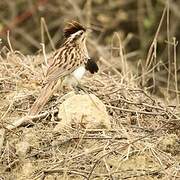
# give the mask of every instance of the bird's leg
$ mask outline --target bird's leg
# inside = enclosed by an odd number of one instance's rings
[[[86,93],[86,92],[81,84],[78,82],[78,84],[74,86],[73,85],[73,89],[74,89],[76,94],[82,94],[80,92],[82,91]]]

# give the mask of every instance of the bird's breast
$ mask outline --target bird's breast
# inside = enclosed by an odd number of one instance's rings
[[[74,70],[72,74],[75,78],[75,79],[79,80],[84,76],[85,72],[86,71],[84,66],[83,65],[79,67],[75,70]]]

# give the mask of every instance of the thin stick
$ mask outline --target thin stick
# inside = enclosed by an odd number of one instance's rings
[[[42,16],[41,21],[42,25],[45,29],[46,32],[52,48],[55,52],[56,49],[53,42],[51,37],[46,23],[43,17]],[[43,34],[42,34],[41,36],[43,41],[44,41],[43,36],[42,38]],[[41,32],[44,33],[44,31]]]
[[[46,67],[48,67],[48,63],[46,54],[45,49],[45,44],[43,43],[41,43],[43,55],[44,59],[44,64],[45,62]]]
[[[118,33],[115,33],[118,39],[119,45],[119,50],[120,58],[122,62],[122,67],[123,77],[126,77],[127,75],[127,64],[126,60],[124,56],[122,42],[120,36],[119,37]]]
[[[127,112],[136,113],[150,115],[164,115],[167,113],[158,113],[150,112],[142,111],[127,109],[121,108],[109,105],[106,105],[106,107],[118,110]]]
[[[171,63],[170,48],[170,28],[169,30],[170,26],[170,22],[169,7],[169,0],[167,0],[167,37],[168,43],[167,44],[168,52],[167,50],[168,62],[168,74],[167,89],[167,94],[169,94],[170,81],[171,75]]]
[[[4,142],[5,129],[1,128],[3,129],[0,129],[0,155],[1,153]]]
[[[10,41],[10,31],[8,29],[7,34],[7,41],[11,52],[14,52]]]
[[[62,169],[54,169],[52,170],[44,170],[43,173],[44,173],[43,176],[46,176],[46,174],[59,173],[64,173],[65,172],[77,175],[84,177],[86,180],[87,178],[85,174],[74,170]]]
[[[27,123],[34,124],[32,121],[33,121],[44,118],[45,117],[52,113],[55,113],[59,110],[56,110],[52,112],[47,111],[41,114],[39,114],[35,116],[26,116],[22,118],[18,119],[14,122],[6,127],[7,129],[11,130],[21,126],[24,125],[29,124]]]
[[[129,104],[138,105],[146,106],[151,108],[163,111],[165,111],[165,109],[161,107],[155,106],[149,104],[143,103],[139,103],[131,101],[127,99],[122,98],[118,97],[120,98],[109,101],[112,103],[113,102],[121,101],[125,102]]]
[[[178,107],[180,105],[179,98],[179,97],[178,90],[179,92],[178,88],[178,84],[177,71],[177,55],[176,57],[177,53],[176,55],[176,49],[178,42],[177,43],[175,36],[173,39],[173,44],[174,58],[174,68],[175,80],[175,84],[176,96]]]
[[[45,44],[44,32],[44,28],[43,24],[44,18],[41,17],[41,43],[44,44]]]
[[[148,71],[149,67],[150,62],[151,64],[150,60],[152,56],[154,47],[155,40],[156,41],[160,31],[160,29],[162,25],[163,19],[164,21],[165,14],[167,10],[166,6],[163,11],[163,13],[160,20],[158,27],[156,32],[152,43],[149,49],[148,54],[146,60],[146,66],[145,66]]]

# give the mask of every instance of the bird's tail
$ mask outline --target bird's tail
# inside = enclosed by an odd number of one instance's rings
[[[53,93],[56,85],[57,83],[56,81],[52,81],[52,82],[47,83],[43,88],[41,91],[40,95],[39,96],[34,103],[31,108],[28,114],[28,115],[33,116],[37,115],[43,108],[44,106],[47,102]]]

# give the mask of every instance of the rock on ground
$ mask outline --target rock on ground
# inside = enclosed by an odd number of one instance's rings
[[[107,113],[106,108],[102,101],[99,98],[92,94],[77,95],[73,94],[75,95],[67,96],[66,100],[60,105],[59,110],[58,118],[61,119],[60,123],[56,126],[54,130],[57,131],[66,130],[74,128],[79,128],[79,127],[91,129],[104,128],[109,129],[111,128],[111,124],[110,119]]]

